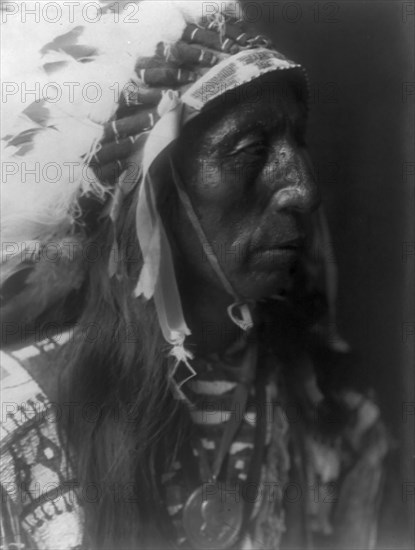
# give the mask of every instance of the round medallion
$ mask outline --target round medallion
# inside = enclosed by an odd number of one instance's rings
[[[222,490],[218,484],[205,484],[194,491],[187,500],[183,512],[183,525],[188,539],[197,549],[224,550],[229,548],[237,542],[243,524],[243,502],[241,497],[238,493]]]

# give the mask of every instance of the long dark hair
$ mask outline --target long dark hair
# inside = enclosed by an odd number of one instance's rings
[[[168,536],[164,531],[165,506],[163,506],[156,473],[168,468],[175,457],[186,432],[187,416],[170,391],[166,345],[162,337],[152,300],[146,303],[133,297],[133,292],[142,263],[135,231],[135,207],[137,196],[136,189],[125,199],[115,232],[120,260],[118,275],[110,278],[108,268],[110,255],[114,250],[114,229],[110,221],[104,223],[89,241],[99,244],[100,256],[89,265],[87,281],[83,290],[82,314],[77,322],[77,336],[65,354],[65,364],[60,382],[60,399],[65,413],[60,425],[80,489],[79,494],[85,513],[85,534],[87,547],[101,549],[167,547]]]

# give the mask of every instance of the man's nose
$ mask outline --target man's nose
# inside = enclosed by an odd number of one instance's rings
[[[300,147],[285,142],[277,145],[274,152],[275,156],[274,161],[277,168],[277,172],[275,180],[275,191],[272,199],[273,207],[277,210],[290,210],[302,212],[311,212],[319,206],[321,200],[312,170],[312,166],[307,153]]]

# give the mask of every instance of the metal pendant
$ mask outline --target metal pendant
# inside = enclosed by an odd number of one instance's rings
[[[217,484],[205,484],[194,491],[187,500],[183,512],[183,525],[189,542],[197,549],[226,550],[236,543],[240,534],[243,522],[243,501],[239,494],[222,491]]]

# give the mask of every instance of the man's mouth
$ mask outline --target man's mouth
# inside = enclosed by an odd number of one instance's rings
[[[273,269],[290,265],[297,259],[304,247],[304,239],[299,237],[283,241],[273,242],[275,243],[263,244],[253,249],[251,257],[253,264],[259,267],[264,266],[264,267]]]
[[[304,247],[304,239],[300,237],[295,238],[284,241],[280,241],[276,243],[265,244],[257,247],[254,249],[254,253],[257,253],[270,251],[274,251],[279,252],[277,251],[285,252],[283,251],[291,252],[297,252],[301,251]]]

